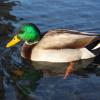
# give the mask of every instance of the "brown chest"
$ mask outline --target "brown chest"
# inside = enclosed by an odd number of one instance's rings
[[[31,59],[32,49],[34,48],[36,44],[29,45],[25,43],[24,43],[21,49],[21,56],[27,59]]]

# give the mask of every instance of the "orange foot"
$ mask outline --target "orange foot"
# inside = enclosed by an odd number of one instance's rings
[[[73,62],[70,62],[68,67],[67,67],[65,72],[64,79],[66,79],[71,72],[72,72],[74,64]]]

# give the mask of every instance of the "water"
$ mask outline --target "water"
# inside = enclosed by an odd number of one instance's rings
[[[43,64],[34,62],[34,67],[32,67],[31,62],[25,60],[20,57],[20,48],[23,43],[19,44],[12,48],[7,49],[5,46],[6,44],[16,32],[16,29],[23,23],[30,23],[28,22],[34,23],[40,28],[41,32],[41,33],[46,31],[50,29],[61,28],[65,28],[77,30],[82,31],[100,33],[100,1],[98,0],[83,0],[85,1],[79,0],[49,0],[51,1],[45,0],[1,0],[0,3],[0,53],[1,51],[0,58],[0,100],[22,100],[26,98],[26,100],[80,100],[100,100],[100,66],[98,65],[93,65],[93,63],[100,64],[99,61],[100,56],[96,57],[96,59],[87,67],[85,64],[90,61],[85,61],[82,66],[86,68],[80,68],[68,77],[68,79],[64,80],[63,79],[64,72],[65,66],[65,64],[63,64],[59,65],[59,69],[57,64],[54,64],[55,68],[49,69],[50,70],[45,70],[41,72],[40,68],[44,66]],[[49,64],[45,65],[49,67]],[[64,67],[60,67],[60,66],[64,66]],[[37,68],[38,70],[35,69]]]

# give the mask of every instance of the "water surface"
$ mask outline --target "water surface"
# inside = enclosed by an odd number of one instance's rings
[[[81,31],[90,32],[100,33],[100,1],[98,0],[83,0],[85,1],[79,0],[49,0],[51,1],[45,0],[1,0],[0,3],[0,53],[1,51],[0,58],[0,100],[24,100],[26,97],[26,100],[59,100],[100,100],[100,67],[99,62],[100,56],[96,57],[95,60],[86,65],[86,63],[90,61],[86,61],[80,66],[84,66],[81,68],[79,67],[76,71],[67,78],[69,79],[63,80],[65,65],[66,64],[61,64],[62,68],[56,64],[52,66],[57,66],[48,70],[48,69],[42,71],[38,68],[40,68],[44,66],[43,64],[39,63],[34,63],[34,68],[31,63],[31,62],[25,60],[20,57],[20,48],[23,43],[19,44],[14,47],[9,49],[5,48],[6,43],[11,39],[16,32],[16,29],[23,23],[30,23],[28,22],[34,23],[38,26],[41,31],[41,33],[46,31],[50,29],[61,28],[65,28],[77,30]],[[97,64],[99,65],[93,65],[95,64],[93,63]],[[49,64],[44,65],[49,66]],[[54,70],[50,70],[53,69],[54,68]],[[37,68],[38,70],[35,69]]]

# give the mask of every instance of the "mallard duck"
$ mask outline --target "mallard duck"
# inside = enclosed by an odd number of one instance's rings
[[[21,56],[25,58],[29,59],[33,61],[39,61],[56,62],[69,62],[69,65],[66,70],[65,74],[64,79],[68,76],[72,69],[74,65],[74,61],[76,61],[82,59],[88,59],[96,56],[86,48],[85,47],[98,37],[96,34],[88,33],[84,32],[80,32],[66,29],[60,29],[50,30],[45,33],[44,36],[41,37],[41,35],[40,31],[37,27],[37,26],[31,23],[27,23],[29,24],[23,24],[19,29],[19,30],[12,40],[6,45],[6,47],[10,47],[14,45],[22,40],[25,41],[21,49]],[[99,46],[100,48],[100,45]]]

